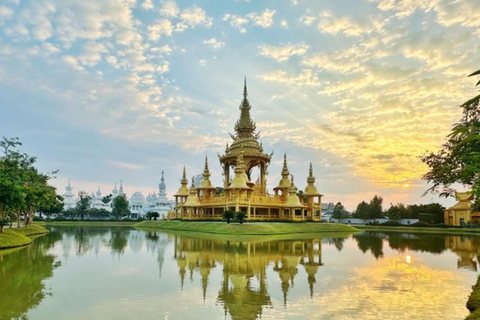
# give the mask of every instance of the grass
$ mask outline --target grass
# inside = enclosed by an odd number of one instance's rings
[[[470,235],[480,235],[480,229],[458,228],[449,228],[425,227],[403,226],[389,226],[367,225],[360,225],[355,227],[361,230],[374,231],[399,232],[427,233],[444,234]]]
[[[469,309],[471,313],[465,320],[476,320],[480,319],[480,276],[477,280],[477,283],[471,288],[473,289],[470,295],[466,305],[467,309]]]
[[[339,224],[311,223],[248,223],[242,224],[234,223],[228,224],[225,222],[194,222],[158,221],[144,221],[134,225],[134,227],[144,229],[159,229],[198,232],[217,234],[240,235],[272,235],[291,234],[310,233],[333,232],[357,232],[357,229],[347,225]]]
[[[34,222],[34,224],[41,225],[46,226],[44,225],[53,226],[112,226],[116,227],[121,226],[127,226],[127,227],[135,225],[138,222],[134,221],[125,221],[127,222],[119,221],[52,221],[46,222],[41,221],[37,222]]]
[[[48,233],[48,231],[41,226],[33,225],[27,227],[17,228],[5,229],[3,233],[0,233],[0,249],[7,249],[19,247],[24,246],[30,244],[32,241],[32,239],[28,237],[31,236]]]

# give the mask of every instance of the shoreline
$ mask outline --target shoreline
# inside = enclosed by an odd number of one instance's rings
[[[32,226],[17,228],[6,228],[3,233],[0,233],[0,250],[10,249],[23,247],[28,245],[32,243],[31,237],[34,236],[41,235],[49,233],[49,231],[41,226],[37,225],[30,225]]]
[[[143,221],[132,226],[141,229],[167,230],[205,233],[214,234],[239,235],[280,235],[331,232],[341,232],[352,233],[357,232],[360,230],[347,225],[337,224],[313,223],[271,223],[267,222],[263,223],[243,223],[245,224],[233,223],[228,224],[225,222],[198,222],[176,221]]]
[[[463,235],[480,236],[480,229],[455,228],[451,228],[445,227],[446,228],[430,227],[420,227],[398,226],[389,226],[367,225],[357,225],[354,227],[362,231],[394,232],[419,233],[444,234],[447,235]]]

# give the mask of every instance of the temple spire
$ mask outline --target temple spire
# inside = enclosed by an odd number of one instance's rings
[[[287,160],[286,153],[284,153],[284,158],[282,172],[281,174],[283,178],[287,178],[288,180],[289,172],[287,164]]]
[[[250,112],[251,107],[247,98],[248,92],[247,94],[246,77],[244,83],[244,88],[243,99],[241,104],[239,108],[241,112],[239,120],[235,123],[235,130],[238,135],[245,136],[243,137],[253,135],[254,131],[256,130],[256,126],[251,117]]]
[[[246,81],[246,77],[244,77],[244,92],[243,96],[244,94],[244,99],[247,99],[248,94],[247,89]]]

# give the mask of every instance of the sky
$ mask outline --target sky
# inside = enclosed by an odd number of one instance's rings
[[[305,188],[309,162],[313,164],[317,187],[324,196],[322,202],[341,202],[352,211],[361,200],[369,200],[376,194],[383,196],[385,209],[392,203],[408,204],[438,202],[451,206],[455,200],[438,199],[435,195],[421,196],[429,186],[420,178],[428,169],[418,158],[429,151],[438,150],[453,124],[460,116],[460,104],[477,94],[475,80],[466,76],[480,67],[480,2],[467,0],[366,0],[358,1],[336,0],[203,0],[2,0],[0,4],[0,136],[19,137],[23,144],[21,150],[37,157],[40,171],[60,170],[51,182],[62,194],[69,177],[75,191],[94,192],[99,186],[104,196],[121,180],[127,195],[140,190],[144,195],[157,190],[163,169],[170,198],[178,188],[183,166],[189,177],[202,172],[204,159],[208,155],[213,183],[220,186],[223,180],[217,155],[223,153],[238,116],[245,76],[247,81],[251,112],[266,152],[274,152],[267,183],[270,190],[279,182],[283,153],[287,154],[289,168],[298,188]]]

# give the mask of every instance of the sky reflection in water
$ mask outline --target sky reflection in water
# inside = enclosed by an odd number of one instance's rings
[[[36,240],[32,247],[0,254],[0,320],[26,316],[32,319],[225,319],[362,319],[462,319],[468,314],[465,304],[472,285],[476,280],[480,238],[421,234],[381,233],[360,233],[352,235],[336,235],[312,236],[298,240],[271,238],[245,238],[226,241],[223,237],[193,236],[185,234],[142,231],[126,228],[82,227],[52,227],[50,234]]]

